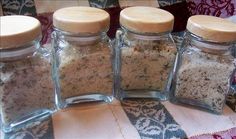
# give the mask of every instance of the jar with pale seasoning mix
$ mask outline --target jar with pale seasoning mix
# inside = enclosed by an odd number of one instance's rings
[[[187,31],[183,42],[183,46],[179,56],[179,62],[176,66],[176,74],[173,81],[173,96],[171,99],[172,102],[182,104],[186,104],[218,114],[222,113],[225,103],[226,95],[228,92],[230,85],[230,80],[233,72],[235,68],[234,63],[234,57],[232,56],[232,52],[236,39],[236,24],[221,18],[211,16],[199,15],[189,17],[187,25]]]
[[[32,17],[24,16],[2,16],[0,19],[0,25],[1,29],[0,38],[1,39],[0,48],[0,105],[2,124],[3,131],[8,132],[20,128],[33,122],[42,120],[49,115],[55,110],[54,95],[54,85],[51,77],[51,72],[50,53],[44,48],[40,47],[41,31],[40,22],[36,19]]]
[[[100,9],[89,7],[67,7],[69,8],[58,9],[53,15],[53,24],[55,30],[53,34],[54,44],[54,78],[57,85],[57,93],[58,107],[61,108],[65,107],[69,105],[83,102],[98,101],[111,102],[113,98],[113,87],[114,83],[113,64],[113,48],[110,44],[110,40],[106,33],[109,28],[110,19],[109,14],[105,11]]]
[[[141,7],[133,7],[127,8],[121,11],[120,16],[120,23],[122,28],[117,31],[116,38],[116,52],[117,50],[116,61],[117,64],[116,69],[117,82],[116,91],[116,96],[121,99],[128,98],[156,98],[162,100],[167,100],[169,95],[169,91],[171,83],[173,66],[175,62],[177,49],[170,33],[173,28],[174,19],[173,15],[166,11],[157,8],[147,7]]]

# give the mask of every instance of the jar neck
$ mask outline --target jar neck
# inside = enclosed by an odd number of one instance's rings
[[[73,44],[82,46],[86,45],[90,45],[95,44],[97,43],[108,39],[106,32],[97,33],[93,34],[89,33],[80,33],[76,34],[68,32],[63,31],[56,28],[54,28],[54,33],[53,38],[59,41],[60,43],[60,41],[67,42]]]
[[[192,33],[187,31],[186,33],[187,37],[187,41],[190,46],[191,47],[195,49],[196,50],[201,51],[206,53],[215,54],[219,55],[230,54],[231,48],[235,45],[231,42],[215,42],[201,38],[202,37],[196,36],[196,35]]]
[[[124,35],[127,39],[132,40],[138,40],[149,41],[162,40],[166,40],[164,39],[168,40],[171,37],[170,32],[156,33],[141,33],[133,32],[123,27],[122,28],[124,31]]]
[[[39,49],[41,45],[40,44],[40,38],[42,37],[39,37],[33,41],[23,45],[16,48],[2,49],[0,51],[0,61],[13,61],[23,59],[29,57],[31,57],[37,50],[38,49]]]
[[[157,33],[139,33],[133,32],[127,29],[122,27],[122,30],[118,30],[118,32],[116,38],[121,39],[120,42],[121,40],[122,45],[131,46],[129,47],[137,46],[150,47],[164,45],[174,45],[174,41],[170,33],[171,32]]]

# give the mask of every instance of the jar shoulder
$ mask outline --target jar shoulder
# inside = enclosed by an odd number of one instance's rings
[[[180,56],[181,56],[180,60],[181,60],[182,65],[185,64],[195,64],[197,66],[204,65],[208,66],[215,65],[215,64],[229,66],[233,68],[234,66],[234,58],[230,53],[220,54],[213,54],[204,52],[197,50],[194,48],[186,48],[186,49],[182,51]]]
[[[35,66],[42,67],[49,67],[49,69],[51,64],[50,61],[51,52],[50,54],[49,50],[43,48],[39,48],[37,51],[29,55],[22,57],[17,58],[19,59],[15,59],[13,60],[9,59],[5,61],[0,61],[0,69],[3,71],[7,70],[8,71],[16,69],[35,67]]]

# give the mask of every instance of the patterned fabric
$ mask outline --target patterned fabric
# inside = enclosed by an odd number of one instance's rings
[[[127,100],[122,103],[123,108],[125,112],[130,120],[132,125],[136,128],[142,139],[181,139],[186,138],[186,135],[179,125],[173,118],[167,110],[160,102],[153,100],[148,99],[144,100],[138,99],[140,100]],[[54,139],[54,134],[52,120],[50,116],[49,118],[40,123],[39,122],[32,124],[34,125],[29,126],[17,131],[5,134],[3,139]],[[225,131],[208,134],[200,135],[188,138],[191,139],[235,139],[236,135],[236,127]],[[127,130],[126,128],[122,130]]]
[[[138,131],[142,139],[169,139],[184,138],[187,136],[181,128],[179,124],[178,125],[170,114],[160,102],[153,100],[127,100],[123,102],[122,101],[122,105],[129,118],[131,122],[135,127]]]
[[[191,14],[191,15],[202,14],[207,15],[211,15],[219,17],[228,17],[233,15],[236,14],[236,0],[187,0],[188,4],[188,8]]]
[[[190,139],[236,139],[236,128],[232,128],[234,129],[230,129],[226,131],[216,133],[212,134],[209,134],[201,135],[189,138]]]
[[[51,34],[53,30],[52,17],[52,13],[44,13],[42,14],[38,14],[37,18],[39,18],[37,19],[41,22],[42,28],[42,34],[43,34],[41,42],[43,44],[50,43],[51,41]]]
[[[186,27],[188,18],[190,17],[190,14],[187,7],[187,4],[184,0],[184,2],[173,4],[175,5],[170,5],[162,7],[161,8],[168,11],[174,15],[174,27],[173,32],[177,32],[184,31]]]
[[[89,3],[91,7],[104,8],[102,9],[106,8],[119,7],[119,1],[117,0],[89,0]]]
[[[53,128],[52,121],[51,117],[50,117],[40,122],[36,122],[31,125],[27,127],[25,127],[17,131],[12,132],[5,134],[4,135],[4,139],[52,139],[54,138],[53,133]]]
[[[95,7],[101,8],[105,8],[118,7],[119,5],[119,3],[122,3],[118,0],[89,0],[90,6]],[[172,5],[178,3],[186,1],[184,0],[150,0],[153,1],[157,1],[161,7]],[[136,2],[133,0],[132,1],[131,0],[122,0],[125,1],[131,1],[133,4],[134,3]],[[128,5],[124,5],[126,6],[122,6],[125,7],[130,6]],[[135,0],[137,1],[141,1],[142,0]],[[148,0],[144,0],[142,1],[147,1]]]
[[[36,9],[34,4],[34,0],[0,0],[1,4],[2,4],[3,14],[6,15],[15,15],[13,14],[21,15],[25,15],[36,16]]]
[[[162,7],[172,5],[178,3],[184,2],[186,0],[158,0],[158,2],[161,8]]]
[[[229,94],[227,97],[226,103],[232,110],[236,112],[236,93],[234,94]]]

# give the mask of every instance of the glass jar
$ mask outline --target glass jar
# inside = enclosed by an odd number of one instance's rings
[[[201,109],[207,110],[211,112],[219,114],[222,113],[225,102],[225,98],[230,86],[230,81],[233,79],[230,79],[235,68],[234,63],[234,58],[232,54],[233,47],[236,40],[236,24],[226,20],[216,17],[200,15],[189,17],[187,25],[187,30],[182,46],[182,50],[180,51],[179,58],[180,59],[178,64],[176,64],[175,76],[174,76],[171,101],[175,103],[191,105]]]
[[[53,16],[53,23],[55,30],[53,34],[54,44],[54,79],[57,85],[57,93],[58,107],[63,108],[70,105],[83,102],[98,101],[111,102],[113,99],[114,74],[113,73],[113,48],[108,37],[106,33],[109,27],[110,18],[108,13],[103,10],[95,8],[87,7],[68,7],[56,11]]]
[[[167,100],[169,96],[170,87],[172,78],[172,71],[176,56],[177,49],[170,33],[173,28],[174,19],[173,15],[166,11],[160,9],[148,7],[131,7],[125,9],[121,11],[120,16],[120,23],[122,27],[121,29],[117,31],[116,38],[116,49],[117,53],[116,58],[117,67],[116,74],[117,78],[116,95],[119,99],[130,98],[156,98],[160,100]]]
[[[32,17],[24,16],[4,16],[0,17],[1,23],[1,32],[0,36],[1,40],[0,47],[0,103],[2,126],[4,132],[9,132],[13,130],[17,129],[36,121],[39,121],[48,116],[55,110],[54,99],[55,98],[54,87],[51,74],[50,53],[44,48],[40,48],[41,31],[40,22],[36,19]]]

